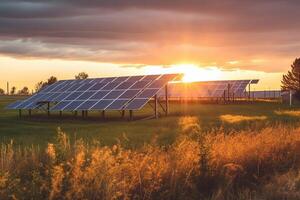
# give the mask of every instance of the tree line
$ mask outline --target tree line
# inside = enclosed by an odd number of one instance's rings
[[[50,76],[46,81],[42,81],[38,82],[35,86],[35,92],[37,92],[44,88],[45,87],[52,84],[57,82],[58,81],[57,77],[53,76]],[[30,91],[28,87],[26,86],[25,85],[22,89],[18,90],[17,89],[14,85],[13,88],[12,86],[9,92],[9,95],[29,95],[30,93]],[[75,79],[86,79],[90,76],[88,74],[84,72],[80,72],[79,74],[75,75]],[[0,89],[0,95],[5,95],[5,90],[1,88]]]

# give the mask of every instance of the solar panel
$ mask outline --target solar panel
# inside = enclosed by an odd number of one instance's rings
[[[120,110],[128,106],[136,109],[141,105],[142,105],[155,95],[164,85],[178,77],[178,74],[168,74],[166,75],[154,75],[138,76],[112,77],[91,79],[75,80],[67,80],[59,81],[42,89],[41,91],[23,101],[12,104],[6,107],[9,109],[32,109],[39,108],[47,102],[52,103],[56,103],[50,110],[65,110],[69,111],[78,110],[103,110],[107,109],[116,110]]]
[[[138,110],[142,108],[150,99],[148,98],[144,98],[146,99],[135,99],[128,104],[126,105],[124,109],[127,110]]]
[[[130,89],[142,89],[146,87],[150,82],[151,81],[139,81],[135,83]]]
[[[87,83],[83,85],[76,90],[79,91],[85,91],[92,87],[92,86],[96,84],[93,83]]]
[[[110,92],[108,91],[100,91],[96,92],[92,97],[91,95],[90,99],[100,100]]]
[[[74,110],[81,105],[84,101],[80,101],[76,100],[74,101],[72,101],[72,102],[62,109],[62,110],[67,111],[73,111]]]
[[[113,100],[101,100],[99,101],[88,110],[103,110],[113,102]]]
[[[90,100],[83,102],[80,106],[75,109],[78,110],[89,110],[92,106],[93,108],[93,104],[94,105],[99,101],[93,100]]]
[[[19,105],[24,101],[19,101],[21,100],[14,102],[10,104],[7,106],[6,105],[6,109],[15,109],[15,107]]]
[[[149,75],[145,76],[142,80],[143,81],[152,81],[158,78],[160,75]]]
[[[55,111],[60,111],[69,104],[72,102],[70,101],[62,101],[60,102],[50,109],[50,110]]]
[[[64,100],[66,97],[67,99],[67,95],[68,96],[72,93],[66,92],[61,93],[59,96],[58,96],[53,99],[54,102],[58,102]]]
[[[137,98],[150,98],[154,96],[156,94],[157,94],[160,89],[145,89],[142,93],[137,96]]]
[[[140,91],[140,90],[135,89],[132,89],[128,90],[122,94],[119,98],[120,99],[130,99],[137,95]]]
[[[77,99],[78,100],[86,100],[90,98],[91,96],[95,94],[95,92],[89,91],[82,93],[81,94]]]
[[[240,91],[245,91],[245,90],[247,86],[250,82],[250,80],[225,80],[223,81],[208,81],[198,82],[186,83],[180,82],[170,83],[169,86],[169,93],[170,97],[177,97],[182,98],[187,97],[185,98],[192,97],[206,97],[210,98],[219,97],[223,97],[224,95],[224,90],[227,97],[228,95],[228,91],[230,96],[238,97],[242,93],[244,93]],[[158,80],[153,82],[148,88],[154,87],[159,84],[159,78]],[[164,91],[160,91],[158,96],[163,96]]]
[[[63,100],[69,101],[67,100],[73,100],[77,99],[81,94],[82,96],[82,92],[74,92],[72,93]]]
[[[114,90],[116,91],[112,91],[107,94],[104,98],[105,99],[115,99],[119,97],[123,92],[124,94],[124,90]]]
[[[118,86],[120,83],[121,82],[112,82],[106,85],[106,86],[101,89],[103,90],[111,90]]]
[[[101,82],[102,83],[97,83],[90,88],[89,89],[90,91],[95,90],[100,90],[109,83],[105,83]]]
[[[131,87],[135,82],[126,82],[128,81],[121,83],[120,85],[115,88],[117,89],[127,89]]]
[[[108,110],[121,110],[124,106],[129,100],[127,99],[118,99],[116,100],[111,104],[107,107],[105,108]]]
[[[113,81],[113,82],[117,82],[117,83],[125,81],[130,77],[118,77],[114,80]]]

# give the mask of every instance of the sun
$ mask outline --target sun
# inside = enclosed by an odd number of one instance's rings
[[[175,66],[178,70],[179,72],[184,74],[182,81],[187,82],[205,81],[212,80],[219,80],[221,77],[221,70],[216,67],[200,67],[196,65],[192,64],[180,64]]]
[[[193,64],[175,64],[167,67],[159,66],[150,66],[146,67],[145,72],[147,74],[175,73],[179,73],[183,74],[182,82],[186,82],[208,81],[210,80],[219,80],[222,76],[222,70],[217,67],[213,66],[207,67],[203,67]]]

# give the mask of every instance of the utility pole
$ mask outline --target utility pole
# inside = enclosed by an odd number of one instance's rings
[[[7,95],[9,95],[9,82],[7,82]]]

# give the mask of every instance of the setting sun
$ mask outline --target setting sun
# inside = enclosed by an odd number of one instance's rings
[[[208,80],[217,80],[221,78],[221,70],[215,67],[205,68],[197,67],[196,65],[190,64],[181,64],[177,66],[179,69],[184,75],[182,80],[185,82],[205,81]]]

